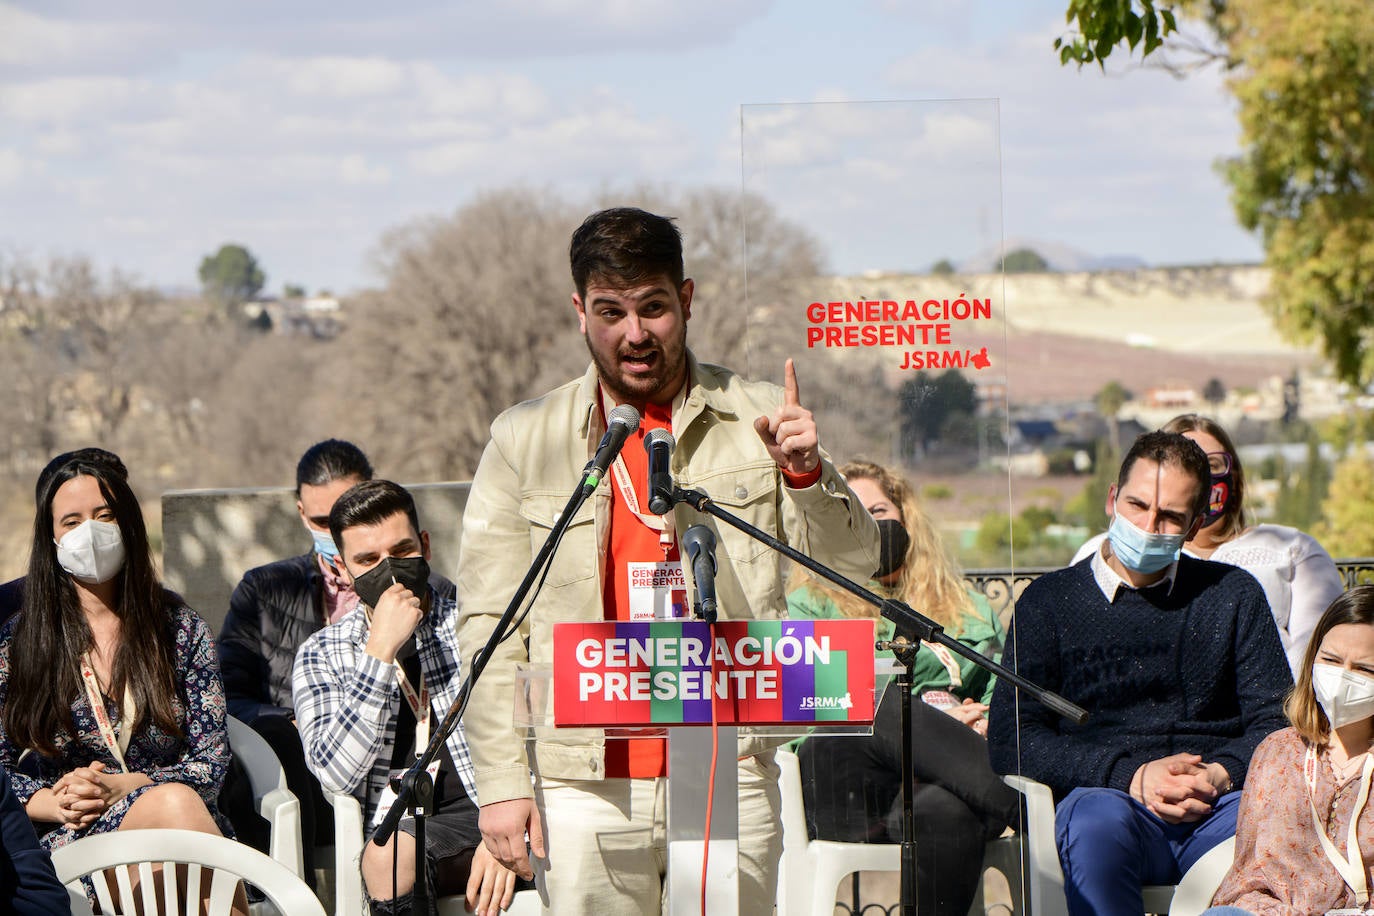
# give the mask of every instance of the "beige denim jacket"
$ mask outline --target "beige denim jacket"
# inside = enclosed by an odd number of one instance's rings
[[[597,380],[594,366],[581,378],[507,410],[495,420],[464,511],[457,583],[460,602],[459,639],[466,671],[483,646],[574,489],[605,428],[596,404]],[[878,527],[826,457],[820,481],[805,489],[789,489],[751,424],[759,415],[771,415],[783,401],[782,390],[773,384],[746,381],[721,367],[698,363],[689,352],[689,389],[671,424],[677,441],[671,469],[679,486],[703,490],[722,507],[851,578],[866,582],[878,564]],[[604,483],[575,516],[552,560],[544,586],[518,634],[499,646],[478,682],[463,722],[475,766],[479,804],[532,796],[531,769],[551,778],[596,780],[604,777],[604,734],[598,729],[560,730],[556,737],[526,742],[513,726],[516,663],[548,664],[551,660],[553,623],[602,621],[602,576],[612,486]],[[783,566],[772,549],[685,505],[674,509],[677,531],[702,522],[717,531],[718,597],[721,618],[785,618]],[[739,755],[755,754],[782,742],[747,735],[741,730]]]

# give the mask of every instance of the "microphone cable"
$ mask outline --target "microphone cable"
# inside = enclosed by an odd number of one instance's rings
[[[707,896],[709,856],[719,745],[718,739],[717,694],[717,663],[715,622],[708,623],[711,666],[710,670],[711,684],[709,691],[710,698],[712,743],[705,812],[703,851],[701,873],[700,909],[701,916],[707,916]]]

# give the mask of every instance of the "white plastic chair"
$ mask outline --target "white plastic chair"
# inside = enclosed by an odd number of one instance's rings
[[[216,835],[176,829],[137,829],[87,836],[51,853],[58,879],[67,886],[73,900],[73,913],[90,913],[81,879],[91,877],[101,910],[107,914],[120,913],[114,902],[116,897],[130,903],[141,898],[144,912],[180,916],[199,914],[201,892],[209,890],[209,916],[228,916],[239,881],[247,881],[259,889],[278,912],[292,916],[325,916],[324,909],[306,884],[286,867],[246,845]],[[176,865],[187,865],[184,898],[178,888]],[[106,869],[115,869],[115,887],[111,889]],[[131,872],[137,872],[139,884],[136,899]],[[155,877],[154,866],[162,866],[161,880]]]
[[[1022,776],[1006,775],[1004,781],[1024,796],[1027,815],[1023,842],[1026,867],[1026,892],[1029,898],[1029,911],[1036,916],[1067,916],[1067,905],[1064,890],[1064,880],[1055,838],[1055,807],[1052,793],[1048,786]],[[1168,914],[1176,888],[1171,885],[1148,885],[1141,888],[1145,914]]]
[[[275,753],[265,739],[245,723],[228,715],[227,726],[230,749],[247,774],[257,811],[270,825],[269,854],[273,859],[289,869],[298,877],[304,877],[302,837],[299,801],[287,787],[285,773]]]
[[[352,795],[326,793],[326,797],[334,809],[336,873],[335,884],[335,916],[366,916],[367,910],[360,866],[365,834],[361,806]],[[528,890],[515,893],[511,907],[505,912],[513,916],[530,916],[541,913],[541,903],[536,891]],[[437,902],[440,916],[465,916],[463,896],[441,897]]]
[[[1235,849],[1234,835],[1204,854],[1184,875],[1180,883],[1176,887],[1167,916],[1197,916],[1210,906],[1212,898],[1234,861]]]
[[[847,875],[860,871],[895,872],[901,868],[901,847],[897,844],[851,843],[809,839],[806,824],[799,761],[792,751],[778,749],[776,757],[780,770],[781,817],[783,832],[783,851],[780,865],[777,901],[777,916],[826,916],[833,912],[840,881]],[[1012,890],[1015,911],[1020,913],[1020,849],[1017,838],[998,838],[986,844],[984,865],[1002,870]],[[981,888],[970,912],[981,914],[983,910]]]

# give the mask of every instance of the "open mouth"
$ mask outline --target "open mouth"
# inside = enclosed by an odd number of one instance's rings
[[[656,366],[660,356],[658,350],[651,350],[641,354],[629,353],[622,354],[621,359],[622,364],[632,373],[646,373],[652,371]]]

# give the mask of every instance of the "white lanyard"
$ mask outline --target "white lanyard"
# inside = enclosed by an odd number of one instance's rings
[[[1357,906],[1362,909],[1369,903],[1369,895],[1366,872],[1358,841],[1358,821],[1370,795],[1371,783],[1374,778],[1374,755],[1367,755],[1361,772],[1359,792],[1350,818],[1346,843],[1347,856],[1341,855],[1327,834],[1315,805],[1314,796],[1316,781],[1317,756],[1315,747],[1308,747],[1304,762],[1304,769],[1308,787],[1308,798],[1315,828],[1323,850],[1340,876],[1355,894]]]
[[[129,773],[124,754],[130,742],[136,712],[131,693],[126,684],[123,697],[120,722],[120,731],[116,731],[109,718],[103,697],[88,654],[83,654],[80,665],[80,673],[84,683],[88,699],[102,739],[119,766],[121,772]]]
[[[666,560],[676,539],[672,521],[672,514],[661,516],[645,513],[641,510],[634,487],[621,455],[617,454],[611,467],[617,487],[625,504],[636,517],[650,529],[659,533],[659,542]],[[676,416],[686,399],[686,392],[689,385],[685,383],[673,400],[671,416]],[[601,399],[601,408],[604,415],[606,398],[604,390],[599,388],[598,392]]]
[[[613,476],[622,498],[633,515],[648,528],[659,533],[659,543],[666,559],[672,548],[675,540],[675,534],[671,519],[673,515],[659,516],[642,512],[629,474],[621,456],[617,455],[612,465]]]

